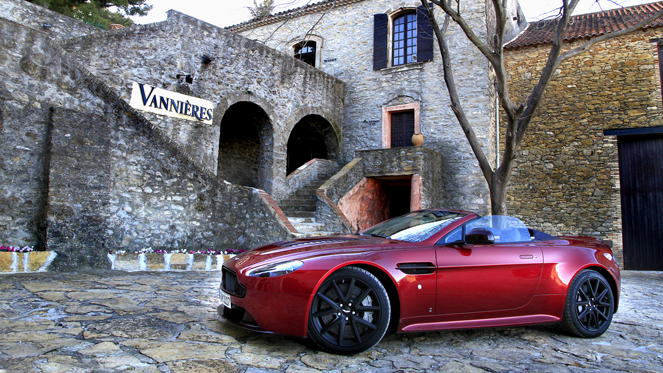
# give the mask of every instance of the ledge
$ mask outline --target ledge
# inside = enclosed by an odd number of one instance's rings
[[[10,252],[2,251],[0,254],[0,274],[9,273],[19,273],[42,272],[48,271],[48,268],[57,255],[55,252],[43,251],[21,252]]]
[[[113,254],[108,253],[107,256],[113,270],[126,271],[215,271],[220,270],[223,262],[235,256],[234,254],[222,255],[194,254],[172,253],[168,254],[148,253],[135,253]],[[50,265],[57,256],[56,252],[46,251],[20,252],[4,252],[0,253],[0,274],[44,272],[48,272]]]
[[[160,253],[134,253],[112,254],[108,253],[107,256],[111,264],[111,270],[130,271],[183,271],[202,270],[207,271],[220,270],[223,262],[235,256],[234,254],[222,255],[196,254],[174,253],[158,254]]]

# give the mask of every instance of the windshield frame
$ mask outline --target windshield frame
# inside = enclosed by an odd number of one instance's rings
[[[385,221],[375,225],[360,232],[360,235],[368,235],[407,242],[416,243],[424,242],[441,234],[446,235],[447,227],[456,226],[455,222],[462,221],[469,215],[475,215],[467,212],[450,210],[417,210]]]

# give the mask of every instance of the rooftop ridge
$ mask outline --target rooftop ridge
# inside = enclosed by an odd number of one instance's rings
[[[643,4],[591,13],[578,15],[570,17],[569,25],[563,41],[571,41],[579,39],[590,38],[622,30],[637,24],[648,17],[663,9],[663,0],[653,3]],[[558,18],[554,19],[548,19],[530,23],[521,34],[505,46],[505,49],[513,49],[523,47],[548,44],[552,43],[554,33]],[[659,27],[663,26],[663,16],[647,25],[643,29]]]
[[[317,13],[331,9],[333,7],[338,7],[350,5],[365,1],[367,0],[324,0],[319,2],[287,10],[258,19],[253,19],[239,24],[226,27],[225,29],[235,33],[284,21],[297,17],[309,14]]]

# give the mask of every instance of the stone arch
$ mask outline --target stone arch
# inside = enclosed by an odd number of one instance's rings
[[[220,122],[220,132],[217,175],[221,178],[235,184],[262,189],[271,194],[273,181],[272,172],[274,161],[274,129],[269,114],[259,105],[250,101],[239,101],[229,105],[224,112]]]
[[[339,134],[336,127],[331,124],[324,116],[318,114],[310,113],[305,115],[289,128],[289,132],[286,151],[286,175],[292,172],[299,166],[314,158],[326,159],[338,162],[340,155],[340,149]]]

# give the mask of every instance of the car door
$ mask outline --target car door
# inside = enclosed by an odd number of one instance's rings
[[[437,276],[436,310],[438,314],[450,314],[507,310],[525,306],[532,298],[536,291],[542,271],[543,261],[541,248],[530,238],[524,239],[507,239],[504,233],[495,243],[481,244],[468,244],[455,242],[447,243],[443,241],[436,246]]]

